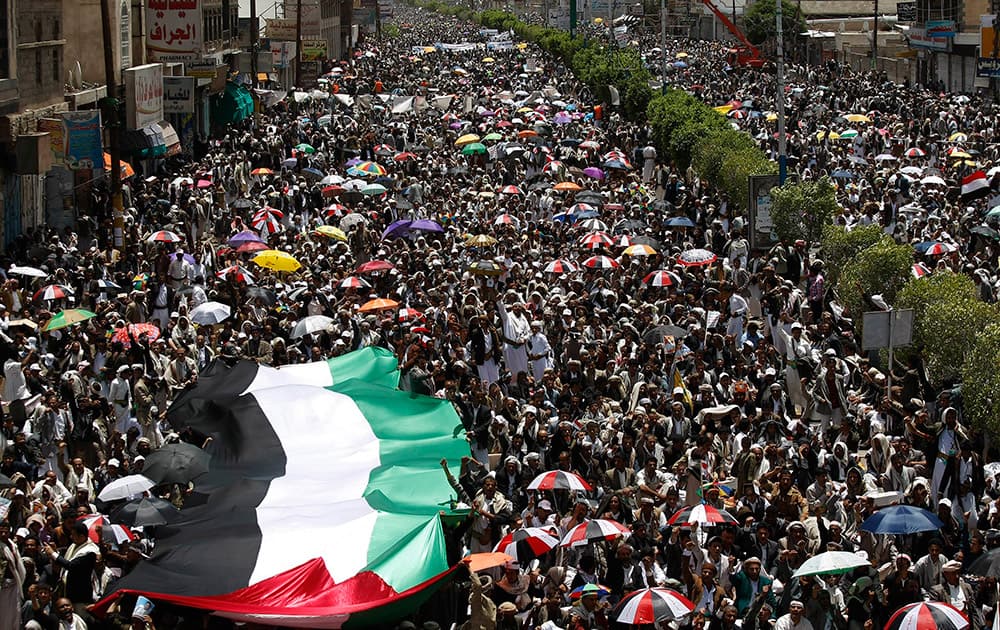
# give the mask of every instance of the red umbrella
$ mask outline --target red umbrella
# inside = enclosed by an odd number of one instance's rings
[[[677,511],[667,522],[672,525],[690,525],[696,523],[704,525],[733,524],[738,522],[734,517],[725,510],[721,510],[706,504],[699,504],[685,507]]]
[[[279,219],[284,218],[284,213],[277,209],[269,206],[265,206],[253,215],[252,220],[255,221],[263,219],[270,216]]]
[[[404,307],[399,310],[398,317],[398,322],[405,322],[411,320],[416,320],[423,319],[424,317],[423,313],[415,309]]]
[[[582,237],[580,240],[582,246],[589,249],[598,249],[610,246],[615,242],[607,233],[598,231],[589,233]]]
[[[646,588],[626,595],[615,609],[616,621],[623,624],[636,625],[654,624],[663,621],[677,619],[693,612],[695,604],[676,591],[665,588]]]
[[[57,284],[50,284],[38,290],[33,296],[34,301],[45,300],[65,299],[73,294],[72,289],[63,285]]]
[[[507,185],[500,190],[500,194],[511,195],[518,195],[523,196],[524,194],[523,190],[518,187],[514,185]]]
[[[122,343],[126,347],[130,347],[132,339],[137,339],[142,335],[146,335],[148,342],[152,342],[160,337],[160,330],[156,325],[149,323],[138,323],[114,329],[110,340]]]
[[[327,207],[325,212],[327,216],[335,216],[339,217],[350,213],[349,209],[341,204],[335,203]]]
[[[271,235],[281,231],[282,227],[277,218],[268,214],[258,214],[252,221],[252,225],[264,234]]]
[[[266,244],[261,242],[251,241],[247,241],[238,246],[235,251],[239,253],[252,253],[266,250],[271,248]]]
[[[558,275],[576,272],[578,269],[575,264],[569,261],[561,259],[556,259],[547,264],[544,270],[547,273]]]
[[[330,185],[324,187],[321,192],[324,197],[333,197],[338,195],[346,190],[342,186],[336,185]]]
[[[239,283],[254,284],[254,277],[244,268],[238,265],[232,265],[216,273],[217,277],[221,279],[232,279]]]
[[[613,520],[599,519],[594,519],[580,524],[569,531],[562,539],[561,546],[566,547],[577,547],[604,540],[612,540],[620,536],[627,537],[631,535],[631,531],[623,525]]]
[[[401,162],[406,161],[412,159],[418,159],[417,155],[411,152],[401,152],[394,156],[394,161]]]
[[[535,477],[528,485],[528,490],[545,490],[562,489],[569,490],[590,491],[594,488],[581,477],[575,473],[558,470],[554,470],[545,472]]]
[[[102,540],[119,544],[128,541],[134,540],[138,537],[127,527],[119,524],[112,524],[106,516],[98,514],[83,517],[82,521],[87,527],[90,540],[99,544]]]
[[[391,270],[395,268],[391,263],[381,260],[373,260],[359,265],[356,269],[356,273],[365,273]]]
[[[937,602],[919,602],[904,606],[894,613],[885,626],[885,630],[963,630],[971,625],[964,613],[950,604]]]
[[[338,287],[344,289],[367,289],[372,288],[370,284],[362,278],[354,276],[349,276],[338,282]]]
[[[559,539],[546,529],[530,527],[515,530],[505,535],[496,546],[494,551],[506,553],[515,560],[524,561],[542,556],[559,544]]]
[[[645,276],[642,281],[645,284],[655,287],[664,287],[676,285],[680,285],[681,283],[680,279],[673,273],[665,270],[658,270],[650,273]]]
[[[173,243],[181,241],[181,238],[176,234],[168,230],[160,230],[150,235],[147,239],[148,242],[154,242]]]

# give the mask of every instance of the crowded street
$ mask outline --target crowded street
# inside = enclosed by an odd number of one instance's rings
[[[976,339],[999,339],[1000,119],[993,98],[889,81],[830,61],[819,67],[785,63],[782,107],[789,177],[800,185],[827,183],[836,209],[819,231],[761,241],[761,213],[703,171],[696,152],[670,154],[650,123],[574,74],[566,62],[515,34],[402,2],[347,62],[334,63],[315,89],[258,89],[260,112],[212,134],[195,160],[161,159],[123,165],[124,215],[116,218],[107,186],[94,189],[94,211],[66,229],[37,228],[14,240],[0,257],[0,348],[3,370],[0,482],[0,630],[229,628],[233,626],[518,629],[862,630],[1000,628],[1000,487],[994,416],[968,404],[977,367],[996,383],[1000,354]],[[735,67],[724,42],[661,37],[656,30],[591,21],[577,36],[634,52],[662,89],[692,96],[771,163],[779,160],[775,68]],[[868,343],[868,311],[915,310],[914,337],[893,350]],[[933,313],[938,295],[959,290],[976,323],[953,335]],[[901,277],[881,280],[882,262],[862,266],[877,249],[901,253]]]

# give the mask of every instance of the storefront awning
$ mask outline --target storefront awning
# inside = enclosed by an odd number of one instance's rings
[[[124,133],[122,139],[122,149],[124,154],[131,155],[141,159],[161,157],[166,154],[166,144],[162,127],[157,124],[152,124],[137,130],[130,130]]]
[[[167,156],[177,155],[181,152],[180,141],[177,133],[170,123],[162,121],[158,124],[162,129],[165,147]]]
[[[217,96],[213,97],[211,113],[212,123],[222,125],[240,122],[253,114],[254,108],[253,100],[248,90],[244,87],[232,82],[227,82],[224,92]]]

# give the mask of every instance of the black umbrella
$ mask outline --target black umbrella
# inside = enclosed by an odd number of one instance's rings
[[[0,473],[0,488],[13,488],[15,485],[13,481],[7,476]]]
[[[262,287],[252,286],[247,289],[247,294],[252,297],[261,300],[266,305],[270,307],[276,303],[276,296],[273,290]]]
[[[170,502],[157,497],[145,497],[138,500],[127,502],[114,513],[114,520],[129,526],[153,526],[167,524],[176,519],[180,511]]]
[[[995,576],[1000,575],[1000,548],[994,548],[984,553],[970,564],[966,570],[969,574],[981,576]]]
[[[243,198],[233,201],[229,206],[236,209],[248,209],[254,206],[254,203],[250,199]]]
[[[642,244],[647,245],[656,249],[660,249],[660,243],[657,239],[647,236],[641,235],[630,238],[633,244]]]
[[[649,345],[661,344],[666,337],[671,336],[676,340],[681,340],[686,337],[688,333],[685,329],[671,325],[661,325],[650,329],[645,332],[642,337],[643,342]],[[146,474],[144,469],[143,474]]]
[[[201,449],[193,445],[185,443],[177,443],[164,446],[148,455],[143,466],[142,474],[158,484],[175,483],[185,484],[208,471],[209,467],[210,455]]]
[[[621,221],[620,221],[613,226],[613,231],[616,233],[622,233],[642,231],[648,227],[646,223],[640,220],[634,219],[626,219]]]

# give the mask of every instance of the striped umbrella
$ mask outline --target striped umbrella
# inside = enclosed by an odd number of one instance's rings
[[[885,626],[885,630],[963,630],[971,625],[965,614],[950,604],[938,602],[919,602],[904,606],[894,613]]]
[[[595,206],[585,202],[579,202],[574,204],[567,209],[567,212],[572,214],[589,213],[596,213],[599,209]],[[608,228],[604,228],[605,231]]]
[[[161,230],[153,233],[147,238],[147,242],[156,242],[171,243],[180,242],[181,238],[174,232],[167,230]]]
[[[496,217],[494,221],[494,225],[513,225],[517,224],[517,220],[511,214],[505,213]]]
[[[570,261],[562,259],[557,259],[548,263],[544,269],[545,272],[557,275],[576,272],[578,269],[576,265]]]
[[[627,537],[631,535],[631,531],[623,525],[613,520],[601,519],[593,519],[580,524],[569,531],[563,538],[560,544],[564,547],[576,547],[585,546],[593,542],[598,542],[604,540],[612,540],[620,536]]]
[[[678,257],[678,263],[687,266],[703,266],[712,264],[717,260],[717,256],[709,250],[696,248],[682,252]]]
[[[420,320],[424,318],[423,312],[409,307],[402,307],[398,313],[398,322],[404,322],[412,320]]]
[[[73,292],[71,288],[60,284],[51,284],[43,287],[36,292],[33,296],[34,301],[63,299],[72,296]]]
[[[96,317],[96,313],[83,309],[68,309],[62,311],[50,319],[41,330],[46,331],[52,331],[67,327],[90,319]]]
[[[681,282],[680,278],[670,271],[662,270],[658,270],[650,273],[645,276],[642,281],[644,284],[655,287],[679,286]]]
[[[614,244],[614,240],[607,233],[598,231],[599,232],[592,232],[585,235],[580,239],[580,243],[584,248],[591,249],[598,249],[607,247]]]
[[[924,255],[943,255],[955,251],[956,247],[947,243],[935,242],[924,251]]]
[[[348,174],[354,175],[377,176],[381,176],[386,174],[386,169],[378,163],[370,161],[363,161],[348,170]]]
[[[280,219],[284,217],[284,213],[277,209],[269,206],[265,206],[255,213],[252,218],[253,220],[257,220],[264,217],[271,216],[275,217],[276,219]]]
[[[367,281],[362,278],[355,276],[349,276],[338,282],[338,287],[342,289],[368,289],[372,287]]]
[[[917,263],[912,265],[911,273],[914,278],[920,278],[931,274],[931,270],[923,263]]]
[[[528,486],[528,490],[552,490],[557,489],[581,491],[589,491],[593,489],[584,479],[575,473],[558,470],[552,470],[540,474],[531,481]]]
[[[605,223],[599,219],[595,218],[590,218],[583,221],[579,224],[579,227],[586,230],[597,232],[607,232],[609,229]],[[580,205],[585,206],[588,204],[576,204],[573,207]],[[574,211],[577,212],[582,212],[585,210]]]
[[[505,553],[519,561],[525,561],[542,556],[559,544],[559,539],[547,530],[542,528],[529,527],[515,530],[504,536],[493,551]]]
[[[374,261],[369,261],[360,265],[355,269],[356,273],[368,273],[380,271],[387,271],[396,268],[390,263],[383,260],[372,260]]]
[[[602,255],[600,256],[594,256],[584,261],[583,265],[590,269],[614,269],[620,267],[620,264],[615,259]]]
[[[633,246],[634,244],[633,238],[626,234],[623,234],[617,238],[616,245],[619,247],[627,248]]]
[[[326,208],[325,212],[328,217],[331,216],[341,217],[349,213],[351,211],[341,204],[335,203],[330,205]]]
[[[227,280],[231,279],[239,283],[254,284],[254,277],[244,268],[238,265],[233,265],[217,272],[216,276],[221,279]]]
[[[500,190],[500,193],[506,195],[513,195],[524,196],[524,191],[520,188],[514,185],[507,185]]]
[[[627,594],[618,604],[614,611],[616,622],[631,625],[639,625],[652,624],[681,618],[693,612],[695,604],[676,591],[666,588],[646,588]]]
[[[669,519],[668,523],[672,525],[690,525],[696,523],[703,525],[734,524],[738,522],[734,517],[725,510],[721,510],[703,503],[685,507],[679,510]]]
[[[591,583],[586,583],[577,587],[568,593],[568,595],[571,600],[577,600],[586,595],[594,594],[599,598],[604,598],[611,594],[612,590],[611,588],[603,585]]]
[[[923,157],[926,156],[926,152],[918,147],[912,147],[907,149],[904,153],[905,156],[911,158]]]
[[[255,216],[252,222],[253,227],[257,228],[262,234],[272,235],[282,230],[282,227],[277,218],[267,214]]]

